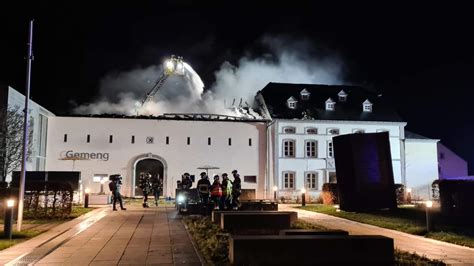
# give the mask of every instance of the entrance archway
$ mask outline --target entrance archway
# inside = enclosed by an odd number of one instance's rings
[[[141,173],[148,173],[152,175],[153,176],[158,176],[161,180],[162,178],[162,184],[166,183],[164,182],[164,169],[165,168],[163,162],[158,159],[154,158],[143,158],[145,159],[138,160],[135,165],[134,180],[134,196],[141,196],[143,195],[142,191],[138,186],[139,182],[138,181],[139,178]],[[160,195],[163,195],[163,191],[161,191]]]

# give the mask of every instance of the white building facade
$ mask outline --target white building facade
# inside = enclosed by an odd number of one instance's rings
[[[260,120],[213,115],[185,114],[165,115],[154,117],[88,116],[57,116],[35,103],[31,104],[31,113],[34,118],[34,148],[32,160],[28,165],[29,171],[81,171],[81,189],[89,188],[93,194],[105,189],[103,183],[112,174],[120,174],[124,177],[122,191],[125,196],[137,196],[136,177],[140,172],[152,169],[163,178],[164,187],[163,196],[174,197],[176,184],[183,173],[188,172],[198,178],[201,166],[216,166],[220,169],[210,170],[208,175],[228,173],[237,168],[242,178],[242,186],[251,198],[262,199],[272,199],[274,186],[278,188],[278,196],[294,199],[300,196],[300,191],[304,187],[309,195],[316,198],[319,194],[324,183],[337,181],[332,138],[337,135],[359,133],[389,132],[394,181],[413,188],[413,192],[420,198],[429,198],[428,185],[438,178],[438,168],[436,140],[407,139],[405,135],[405,123],[385,105],[380,96],[365,92],[360,87],[270,83],[256,95],[256,108],[262,116]],[[8,92],[8,106],[23,106],[24,96],[9,87]]]
[[[131,197],[136,195],[136,178],[140,162],[146,160],[156,161],[152,167],[156,168],[163,180],[164,187],[163,195],[174,197],[177,182],[183,173],[188,172],[199,178],[199,173],[205,171],[196,168],[209,165],[219,167],[215,170],[210,170],[209,175],[227,173],[231,176],[231,171],[237,168],[242,178],[242,189],[254,191],[254,197],[261,198],[265,182],[266,150],[265,122],[253,121],[219,121],[215,120],[203,121],[197,118],[187,119],[180,117],[173,119],[102,118],[98,117],[61,117],[57,116],[49,121],[46,171],[80,171],[84,188],[89,188],[93,194],[100,191],[101,179],[113,174],[121,174],[123,178],[122,194]]]

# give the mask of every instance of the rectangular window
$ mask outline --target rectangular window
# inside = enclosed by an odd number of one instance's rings
[[[253,139],[249,138],[249,146],[252,146],[252,140]]]
[[[257,183],[257,176],[244,176],[244,182],[251,183]]]
[[[283,172],[284,182],[284,188],[287,189],[294,189],[295,187],[295,176],[294,172]]]
[[[110,135],[109,138],[109,143],[113,143],[113,135]]]
[[[109,175],[105,174],[94,174],[93,178],[93,182],[97,183],[101,182],[101,180],[107,181],[105,180],[107,180],[107,176]]]
[[[308,189],[318,189],[318,173],[316,172],[307,172],[306,174],[305,187]]]
[[[333,158],[334,156],[333,144],[332,141],[328,141],[327,144],[327,152],[328,158]]]
[[[306,141],[306,157],[311,158],[316,158],[317,156],[317,142],[313,140],[310,140]]]
[[[67,142],[67,134],[64,134],[64,138],[63,141],[66,142]]]
[[[211,137],[208,137],[208,145],[211,145]]]
[[[169,136],[167,136],[166,139],[166,145],[169,145]]]
[[[337,183],[337,181],[336,172],[329,172],[329,183]]]
[[[228,145],[231,146],[232,144],[232,140],[230,137],[228,140]]]
[[[187,137],[187,145],[190,145],[190,137]]]
[[[331,129],[327,129],[329,130],[327,131],[329,135],[339,135],[339,131],[340,133],[339,129],[335,128],[329,128]]]
[[[135,142],[135,137],[133,134],[131,137],[131,143],[134,144]]]
[[[293,140],[284,140],[283,148],[284,154],[283,152],[284,157],[295,157],[295,141]]]
[[[86,141],[88,143],[90,143],[90,136],[88,133]]]
[[[306,131],[307,134],[318,134],[317,128],[307,128]]]

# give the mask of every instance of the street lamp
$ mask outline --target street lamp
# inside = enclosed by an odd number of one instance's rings
[[[90,190],[91,189],[87,188],[83,191],[85,192],[84,207],[84,208],[88,208],[89,202],[89,198]]]
[[[302,206],[305,206],[306,205],[306,201],[305,197],[306,189],[304,188],[301,189],[302,197]]]
[[[430,211],[433,205],[433,202],[430,200],[429,200],[425,202],[426,208],[426,226],[427,232],[430,232],[431,228]]]
[[[411,188],[407,188],[406,190],[407,194],[406,197],[406,201],[409,205],[411,202],[411,194],[412,190]]]
[[[12,199],[8,199],[6,202],[6,204],[7,208],[5,209],[4,226],[4,234],[5,238],[12,239],[12,235],[13,215],[13,208],[15,204],[15,201]]]
[[[273,187],[274,197],[274,201],[277,201],[277,195],[278,187],[276,186]]]

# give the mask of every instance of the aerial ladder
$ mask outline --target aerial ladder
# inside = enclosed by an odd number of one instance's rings
[[[155,82],[153,86],[139,102],[137,102],[137,113],[140,108],[144,106],[147,102],[151,101],[158,91],[164,84],[168,77],[175,74],[178,75],[184,75],[184,68],[183,57],[173,55],[163,63],[163,70],[160,75],[160,76]]]

